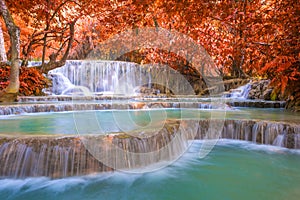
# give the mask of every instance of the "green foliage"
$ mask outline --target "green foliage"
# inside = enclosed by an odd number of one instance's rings
[[[271,94],[271,100],[274,101],[277,99],[277,93],[276,89],[274,89]]]

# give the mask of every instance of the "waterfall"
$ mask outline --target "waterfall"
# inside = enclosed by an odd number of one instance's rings
[[[249,93],[251,89],[251,83],[246,83],[248,84],[239,87],[235,89],[232,89],[230,93],[225,95],[225,97],[234,98],[243,99],[247,99]]]
[[[51,76],[59,74],[65,77],[59,79],[55,78],[55,81],[58,81],[57,84],[53,85],[53,94],[69,94],[73,92],[71,89],[78,88],[74,86],[79,86],[87,88],[90,92],[95,93],[107,93],[109,92],[114,93],[118,88],[122,88],[118,81],[122,78],[132,85],[136,85],[141,84],[137,79],[140,75],[141,71],[137,71],[137,65],[133,63],[126,62],[108,61],[76,61],[68,60],[64,66],[50,71],[49,73]],[[59,90],[60,86],[65,88],[63,90]],[[134,91],[126,91],[132,93]]]
[[[140,87],[149,87],[156,85],[159,89],[158,93],[165,93],[165,87],[172,90],[175,94],[192,94],[193,91],[190,85],[184,77],[178,72],[166,66],[154,65],[139,65],[135,63],[116,61],[99,61],[95,60],[91,61],[85,60],[68,60],[64,66],[50,71],[49,74],[53,79],[54,84],[53,86],[52,93],[57,95],[78,93],[86,88],[91,93],[96,94],[98,93],[103,94],[107,93],[114,94],[119,94],[129,96],[134,96]],[[64,75],[64,78],[60,77]]]
[[[280,143],[284,141],[283,140],[285,133],[284,127],[283,124],[273,123],[268,123],[266,127],[265,134],[265,144],[272,144],[276,146],[284,146],[284,144],[282,143]],[[278,139],[279,141],[282,137],[282,140],[278,143],[277,141]]]
[[[155,135],[151,135],[154,130],[146,130],[142,131],[143,136],[139,135],[142,133],[136,133],[139,137],[122,133],[116,134],[100,135],[70,136],[66,137],[48,136],[41,136],[37,137],[33,136],[13,138],[14,137],[0,137],[0,177],[13,177],[46,176],[56,178],[70,176],[77,176],[92,173],[112,171],[116,169],[123,170],[143,169],[150,166],[161,162],[164,166],[166,162],[170,162],[175,160],[184,153],[189,144],[188,139],[197,132],[198,124],[194,121],[187,121],[185,122],[176,121],[166,124],[163,128],[157,131]]]
[[[284,134],[280,134],[282,135],[278,135],[275,139],[273,143],[274,146],[279,146],[283,147],[284,146],[284,142],[285,138]]]
[[[289,148],[293,148],[300,149],[300,126],[295,124],[282,122],[263,121],[249,120],[237,120],[225,119],[222,134],[222,138],[242,140],[251,141],[255,143],[280,146]],[[208,124],[210,124],[212,120],[200,120],[199,123],[200,124],[198,132],[196,136],[197,139],[204,139],[208,131]]]
[[[258,122],[253,125],[252,132],[252,142],[253,142],[257,143],[256,142],[264,144],[264,135],[263,135],[265,131],[264,128],[265,130],[265,125],[263,121],[259,121],[261,122]]]
[[[294,137],[294,142],[295,140],[294,144],[294,148],[296,149],[300,149],[300,131],[299,129],[298,134],[295,134]]]
[[[1,176],[14,177],[42,176],[57,177],[72,176],[84,174],[96,170],[111,170],[100,163],[96,161],[93,157],[89,156],[88,151],[74,138],[65,139],[45,138],[17,138],[19,139],[9,140],[0,146],[0,155],[1,167],[0,172]],[[77,144],[76,148],[73,147]]]
[[[56,177],[74,176],[98,172],[102,172],[111,171],[115,169],[125,169],[134,170],[138,168],[144,168],[165,161],[172,161],[177,159],[186,149],[190,139],[218,138],[207,136],[208,130],[212,121],[208,119],[206,120],[171,120],[154,135],[150,134],[152,130],[137,132],[133,132],[128,135],[123,133],[103,135],[68,136],[64,137],[52,136],[29,136],[16,138],[0,136],[0,177],[17,177],[40,176]],[[241,140],[253,141],[258,143],[276,145],[291,148],[300,148],[299,141],[299,135],[300,126],[292,123],[283,123],[266,121],[244,120],[228,120],[224,121],[224,126],[222,131],[221,138],[225,138]],[[214,123],[218,124],[223,123],[222,120],[215,120]],[[212,130],[210,133],[214,134]]]
[[[61,73],[57,72],[57,73],[52,72],[51,74],[50,72],[50,76],[52,79],[52,93],[57,94],[64,94],[65,91],[71,89],[75,88],[75,85],[70,82],[70,80]]]

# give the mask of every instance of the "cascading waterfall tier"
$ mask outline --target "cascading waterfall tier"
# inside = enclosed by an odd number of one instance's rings
[[[77,87],[77,90],[83,89],[79,87],[85,87],[91,92],[114,92],[119,86],[119,79],[123,76],[134,85],[136,79],[135,75],[139,76],[136,73],[137,64],[127,62],[107,61],[76,61],[68,60],[64,66],[50,71],[49,73],[52,77],[53,87],[53,93],[58,95],[63,94],[69,94],[75,91]]]
[[[250,82],[235,89],[231,89],[230,92],[227,92],[223,94],[223,98],[226,98],[226,101],[228,105],[235,107],[247,107],[266,108],[284,108],[286,103],[285,101],[273,101],[261,99],[249,99],[248,97],[252,87],[253,82]]]
[[[223,97],[232,98],[247,99],[249,92],[251,88],[251,83],[247,83],[247,84],[241,86],[235,89],[231,89],[231,90],[228,94],[228,92],[223,95]]]
[[[118,94],[130,96],[134,96],[139,87],[143,86],[147,87],[151,87],[151,84],[157,84],[172,88],[176,88],[176,92],[180,91],[182,92],[192,90],[186,87],[191,87],[180,73],[165,66],[147,65],[144,66],[129,62],[113,61],[100,61],[96,60],[92,61],[86,60],[68,60],[64,66],[50,71],[49,74],[52,79],[53,84],[52,89],[52,93],[58,95],[64,95],[90,92],[94,94],[100,93],[103,94]],[[164,90],[164,88],[160,88],[160,90]],[[164,91],[156,91],[159,93]]]
[[[176,121],[172,120],[166,124],[157,134],[146,137],[137,137],[123,133],[111,134],[104,136],[87,135],[85,136],[68,136],[64,137],[50,136],[43,136],[11,137],[0,136],[0,177],[18,177],[47,176],[55,178],[69,176],[74,176],[98,172],[102,172],[111,171],[115,169],[144,167],[164,160],[173,159],[182,154],[185,149],[189,139],[206,139],[208,130],[211,120],[203,120],[199,121],[187,120]],[[225,120],[223,129],[221,134],[221,138],[233,139],[251,141],[257,143],[300,149],[300,126],[292,123],[281,123],[269,121],[241,120]],[[91,145],[95,147],[98,153],[106,156],[106,159],[111,159],[110,166],[106,166],[104,163],[100,162],[96,155],[88,150],[86,145]],[[131,157],[132,154],[118,154],[109,144],[117,145],[121,149],[131,152],[136,157]],[[172,147],[160,154],[152,154],[168,145],[173,141],[177,141],[172,143]],[[189,127],[189,132],[180,128],[183,122],[183,127]],[[146,157],[141,155],[150,152],[150,156]],[[134,134],[146,134],[144,132]],[[175,140],[176,137],[180,139]]]
[[[165,124],[155,135],[151,135],[154,130],[145,130],[141,133],[139,132],[130,134],[130,135],[123,133],[103,135],[70,136],[66,137],[48,136],[42,136],[36,137],[32,136],[22,137],[0,137],[0,176],[5,177],[21,177],[46,176],[56,178],[61,177],[82,175],[91,173],[112,171],[116,169],[122,170],[127,170],[146,167],[161,161],[171,161],[177,159],[186,149],[188,144],[188,140],[194,132],[196,133],[198,124],[192,121],[187,122],[188,131],[183,131],[178,120]],[[137,138],[134,134],[141,136]]]
[[[299,141],[300,129],[300,125],[295,123],[269,121],[251,120],[225,119],[221,137],[221,138],[242,140],[249,141],[260,144],[264,144],[278,146],[294,149],[299,149],[300,145]],[[206,134],[208,130],[208,125],[212,120],[206,119],[208,120],[199,120],[199,130],[196,139],[204,139]]]

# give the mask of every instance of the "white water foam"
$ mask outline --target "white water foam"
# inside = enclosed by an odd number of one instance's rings
[[[246,83],[248,84],[239,87],[233,90],[232,91],[229,95],[228,97],[228,93],[225,97],[236,99],[247,99],[248,96],[251,88],[251,83]]]
[[[235,147],[252,151],[262,151],[267,153],[284,154],[291,154],[289,153],[295,154],[299,154],[300,156],[300,149],[289,149],[284,147],[278,146],[269,145],[261,144],[256,144],[252,142],[240,140],[222,139],[220,139],[217,145]]]

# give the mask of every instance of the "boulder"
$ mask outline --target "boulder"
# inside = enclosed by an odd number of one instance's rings
[[[249,92],[248,99],[256,99],[271,100],[271,96],[273,89],[273,88],[269,86],[270,82],[270,80],[260,80],[252,82],[251,88]]]
[[[271,100],[271,96],[273,89],[269,88],[266,88],[263,92],[263,94],[262,95],[264,100]]]
[[[160,90],[159,89],[151,88],[142,86],[140,88],[139,86],[136,90],[135,88],[135,91],[137,93],[149,95],[156,95],[160,94]]]
[[[286,106],[285,108],[294,112],[300,112],[300,95],[296,95],[294,96],[290,96],[287,101]]]

